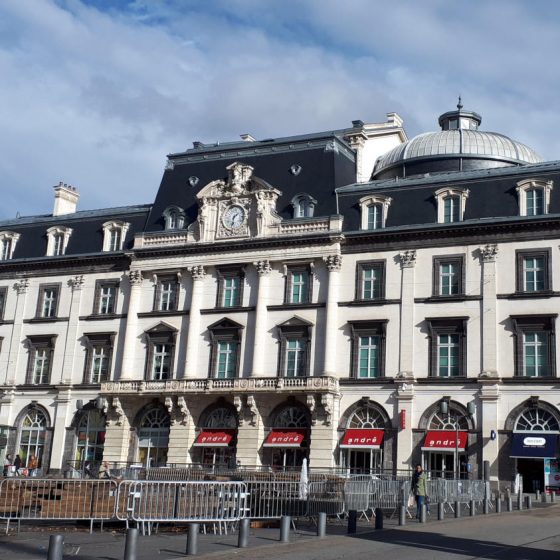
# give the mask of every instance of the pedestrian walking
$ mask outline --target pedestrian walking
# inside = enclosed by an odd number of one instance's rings
[[[22,466],[22,462],[21,458],[19,454],[17,454],[14,461],[14,467],[16,475],[21,475],[20,470]]]
[[[426,504],[427,492],[427,477],[419,463],[416,467],[412,477],[411,484],[411,491],[415,497],[417,508],[417,519],[420,520],[421,510],[422,506]]]
[[[13,458],[12,454],[7,454],[4,460],[3,471],[3,477],[7,477],[13,464]]]

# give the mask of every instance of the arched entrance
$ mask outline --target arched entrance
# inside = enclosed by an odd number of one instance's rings
[[[215,467],[219,466],[232,468],[236,467],[237,435],[238,421],[237,414],[234,408],[227,404],[219,404],[209,408],[201,415],[197,438],[192,446],[196,449],[193,453],[195,461],[207,466]]]
[[[549,407],[540,403],[535,406],[527,406],[518,414],[513,427],[512,442],[510,456],[516,460],[516,472],[523,477],[523,488],[525,492],[542,491],[546,489],[560,490],[560,470],[558,464],[558,436],[560,432],[560,424],[557,415]]]
[[[308,458],[310,442],[310,415],[306,407],[299,404],[281,405],[271,416],[271,424],[269,433],[263,445],[264,451],[264,464],[270,465],[276,469],[288,469],[301,467],[304,458]]]
[[[165,466],[167,461],[170,426],[170,420],[168,412],[160,407],[151,408],[144,412],[139,422],[138,435],[138,452],[137,461],[146,467],[156,467]]]
[[[344,433],[340,442],[340,456],[339,465],[354,474],[367,474],[381,471],[383,463],[383,442],[388,418],[384,410],[374,403],[361,403],[351,408],[342,420],[342,427]]]

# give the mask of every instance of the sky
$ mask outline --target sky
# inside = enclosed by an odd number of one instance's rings
[[[481,128],[505,134],[534,148],[547,160],[560,159],[559,110],[560,66],[556,60],[560,44],[560,3],[548,0],[344,0],[63,0],[0,0],[0,219],[53,212],[53,186],[62,181],[78,188],[80,210],[153,202],[168,154],[183,151],[196,142],[234,141],[246,132],[258,139],[344,128],[357,118],[367,122],[384,122],[387,112],[399,112],[409,136],[437,129],[437,115],[454,108],[461,93],[465,109],[479,112],[483,118]]]

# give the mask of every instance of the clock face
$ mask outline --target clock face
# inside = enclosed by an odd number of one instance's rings
[[[236,229],[240,228],[243,224],[245,219],[245,210],[240,206],[234,205],[229,208],[223,215],[223,223],[226,228],[231,229]]]

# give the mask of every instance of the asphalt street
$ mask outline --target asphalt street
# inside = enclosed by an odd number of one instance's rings
[[[374,531],[370,525],[362,525],[357,535],[349,536],[345,534],[345,527],[340,524],[329,524],[327,538],[321,539],[314,536],[312,527],[298,527],[298,533],[292,533],[290,544],[278,543],[278,529],[251,529],[250,548],[236,549],[237,535],[199,535],[199,557],[218,559],[234,558],[238,559],[343,560],[361,557],[388,560],[412,559],[417,560],[469,559],[524,560],[557,560],[560,556],[560,504],[527,511],[476,516],[472,518],[450,519],[440,522],[433,520],[424,525],[409,521],[406,527],[397,527],[389,522],[383,531]],[[96,530],[93,534],[68,527],[65,532],[65,560],[121,560],[124,552],[124,535],[122,531]],[[48,539],[54,528],[33,528],[27,525],[20,533],[0,537],[0,558],[15,558],[19,560],[44,559],[47,554]],[[162,532],[154,535],[140,537],[137,560],[170,559],[185,558],[186,537],[184,533]]]

